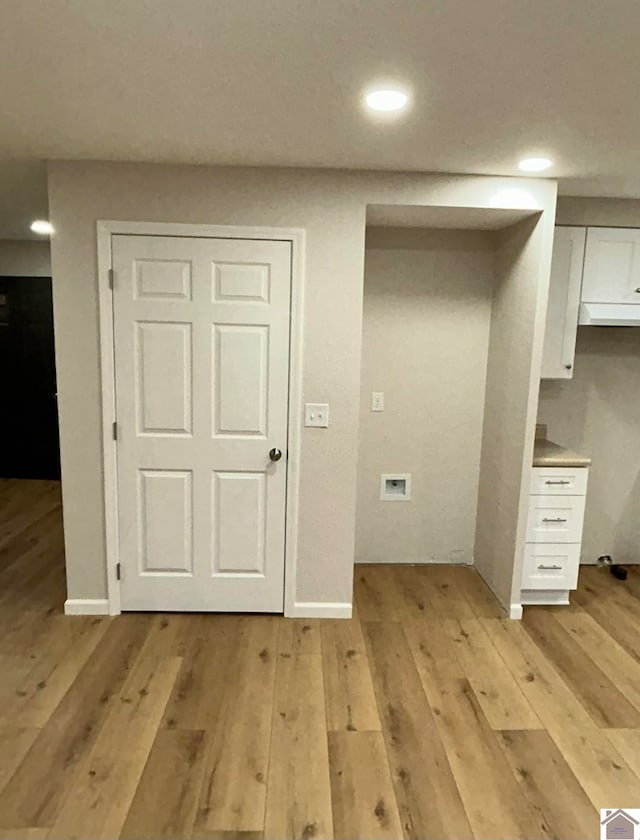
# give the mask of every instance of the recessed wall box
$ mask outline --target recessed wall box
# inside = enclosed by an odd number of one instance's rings
[[[380,501],[409,501],[411,498],[411,474],[381,474],[380,493]]]

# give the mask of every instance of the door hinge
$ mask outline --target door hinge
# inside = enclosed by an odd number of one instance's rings
[[[114,288],[114,270],[115,269],[111,268],[108,271],[108,277],[109,287],[112,291]]]
[[[117,423],[115,420],[112,425],[113,440],[117,442],[118,431],[117,427]]]
[[[116,565],[116,578],[119,582],[121,579],[121,564],[118,562]]]

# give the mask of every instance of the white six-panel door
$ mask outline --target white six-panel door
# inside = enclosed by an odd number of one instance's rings
[[[290,314],[291,248],[290,242],[186,237],[117,235],[113,237],[115,378],[117,429],[118,512],[122,610],[247,611],[279,612],[283,611],[286,468]],[[281,450],[281,460],[271,460],[270,450]]]

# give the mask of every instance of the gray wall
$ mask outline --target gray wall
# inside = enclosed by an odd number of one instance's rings
[[[302,443],[296,600],[300,602],[350,602],[354,553],[365,219],[367,203],[478,207],[522,206],[545,211],[545,239],[539,243],[538,260],[543,265],[552,241],[556,183],[546,180],[432,175],[65,162],[49,164],[50,218],[57,231],[52,247],[66,554],[69,598],[104,598],[106,593],[100,411],[101,389],[98,350],[96,220],[109,219],[217,224],[301,227],[306,230],[303,392],[306,401],[331,403],[331,427],[326,430],[303,430]],[[511,368],[522,379],[534,378],[537,393],[542,336],[527,330]],[[534,430],[535,416],[528,418],[529,403],[525,385],[507,409],[518,416],[512,450],[518,472],[522,449]],[[503,575],[510,581],[513,555],[504,559]],[[511,355],[513,334],[501,347]],[[538,283],[537,264],[532,274]],[[546,299],[544,284],[539,298]]]
[[[50,244],[48,240],[6,240],[0,240],[0,275],[11,276],[51,276]]]
[[[356,546],[356,562],[388,562],[409,563],[436,562],[470,563],[473,559],[493,275],[495,237],[486,231],[368,229],[365,263]],[[412,500],[405,503],[379,501],[380,473],[412,473]],[[370,411],[371,391],[385,392],[385,410],[381,414]]]
[[[548,219],[533,217],[500,232],[495,267],[496,280],[493,293],[482,444],[475,550],[474,560],[477,568],[504,606],[519,604],[530,478],[550,270],[552,240],[549,236]]]

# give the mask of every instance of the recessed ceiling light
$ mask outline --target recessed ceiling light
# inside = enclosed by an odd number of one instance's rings
[[[396,89],[378,89],[370,92],[365,96],[365,100],[368,107],[374,111],[385,112],[391,112],[398,111],[404,108],[408,102],[408,95],[403,91]]]
[[[32,223],[30,227],[33,232],[43,235],[50,235],[54,233],[54,229],[50,222],[43,220],[37,220]]]
[[[519,162],[519,170],[527,172],[536,172],[543,171],[552,166],[552,162],[550,159],[542,157],[534,157],[532,158],[525,158]]]

